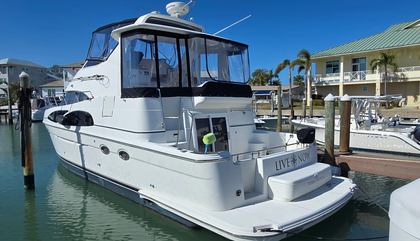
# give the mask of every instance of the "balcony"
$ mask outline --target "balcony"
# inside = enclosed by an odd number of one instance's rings
[[[343,83],[358,82],[374,82],[380,78],[382,82],[384,79],[384,73],[380,73],[380,76],[377,71],[365,70],[367,71],[362,71],[344,72],[343,77]],[[407,67],[400,67],[397,72],[391,73],[388,74],[388,81],[397,82],[402,81],[406,81],[414,79],[420,79],[420,66],[411,66]],[[328,85],[332,84],[332,85],[340,83],[340,73],[334,73],[332,74],[316,74],[314,80],[314,85]]]

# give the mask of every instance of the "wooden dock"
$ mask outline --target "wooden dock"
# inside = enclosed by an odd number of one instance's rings
[[[392,177],[396,178],[412,180],[415,179],[420,178],[420,158],[409,157],[399,156],[382,156],[377,153],[355,153],[347,155],[336,155],[335,160],[337,164],[341,169],[343,173],[347,173],[349,171],[353,171],[367,173]]]

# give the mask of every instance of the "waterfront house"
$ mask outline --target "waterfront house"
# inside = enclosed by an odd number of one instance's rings
[[[329,93],[336,95],[341,95],[345,94],[361,96],[402,95],[407,105],[420,105],[420,19],[415,21],[396,24],[389,27],[383,32],[364,38],[319,52],[311,56],[316,66],[316,72],[313,84],[316,93],[325,96]],[[379,57],[380,53],[389,53],[395,56],[395,62],[398,66],[396,73],[390,67],[388,70],[388,79],[384,78],[384,68],[372,70],[370,64],[371,60]]]
[[[254,99],[256,103],[272,103],[272,101],[274,105],[277,105],[277,96],[278,86],[272,85],[268,85],[266,86],[251,86],[251,88],[253,92]],[[292,85],[292,89],[291,89],[294,101],[295,100],[302,100],[304,95],[304,86]],[[290,106],[288,104],[289,94],[289,85],[282,85],[282,106],[286,108]]]
[[[62,80],[56,80],[45,84],[40,86],[39,87],[41,91],[41,96],[44,97],[59,97],[64,95],[64,80],[60,79]]]
[[[49,81],[48,80],[47,70],[44,66],[25,60],[16,59],[12,58],[5,58],[0,60],[0,82],[16,84],[20,83],[19,82],[19,74],[23,71],[30,75],[31,85],[35,88]]]

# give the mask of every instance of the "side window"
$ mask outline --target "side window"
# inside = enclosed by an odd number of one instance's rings
[[[158,43],[158,51],[159,75],[160,87],[179,87],[179,58],[177,48],[177,42],[175,38],[159,36],[157,37]]]
[[[64,116],[61,122],[62,125],[75,126],[90,126],[94,125],[94,122],[92,117],[89,113],[82,111],[74,111],[69,113]]]
[[[66,92],[64,98],[66,104],[71,104],[86,100],[89,100],[89,98],[85,93],[76,91],[68,91],[70,92]]]
[[[122,68],[123,74],[123,79],[122,83],[123,89],[141,87],[157,87],[156,65],[155,58],[155,40],[153,35],[139,34],[134,34],[134,35],[123,38]]]

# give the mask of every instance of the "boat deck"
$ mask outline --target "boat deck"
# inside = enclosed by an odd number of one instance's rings
[[[219,234],[227,235],[236,240],[263,239],[271,237],[278,239],[280,235],[284,236],[297,231],[297,229],[311,226],[323,220],[332,214],[349,201],[352,196],[352,190],[355,186],[347,179],[337,177],[333,177],[331,181],[318,189],[301,197],[296,200],[289,202],[274,200],[269,200],[226,211],[215,211],[205,210],[194,204],[187,201],[172,197],[170,199],[161,195],[145,190],[139,190],[140,197],[147,199],[187,220],[209,229]]]

